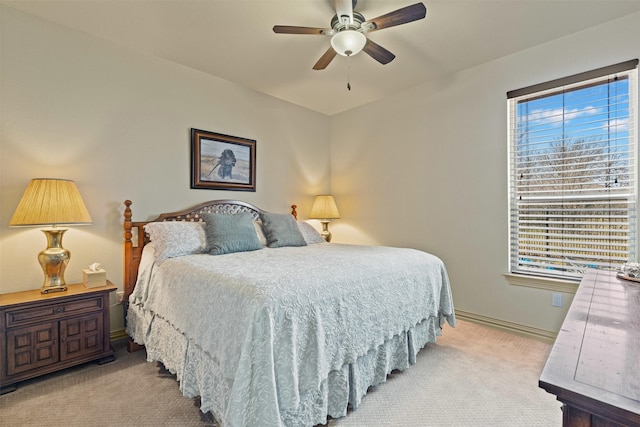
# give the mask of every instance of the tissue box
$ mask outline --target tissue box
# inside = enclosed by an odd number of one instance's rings
[[[106,281],[106,272],[103,268],[95,271],[88,269],[83,269],[83,282],[84,286],[88,288],[101,287],[106,286],[107,282]]]

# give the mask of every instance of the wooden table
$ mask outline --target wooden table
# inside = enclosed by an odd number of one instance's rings
[[[615,273],[589,269],[583,278],[540,377],[539,386],[557,397],[563,404],[563,426],[640,426],[640,283],[618,279]]]

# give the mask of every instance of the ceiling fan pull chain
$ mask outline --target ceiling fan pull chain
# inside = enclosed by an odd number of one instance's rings
[[[347,88],[349,92],[351,90],[350,81],[350,55],[348,55],[347,58],[347,72],[348,76],[347,81]]]

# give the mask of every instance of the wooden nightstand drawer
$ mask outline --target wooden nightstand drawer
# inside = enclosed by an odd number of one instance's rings
[[[5,312],[6,318],[6,327],[9,328],[45,318],[49,319],[58,315],[79,314],[102,310],[102,297],[98,296],[95,297],[66,302],[62,302],[55,304],[44,305],[21,309],[9,310]]]

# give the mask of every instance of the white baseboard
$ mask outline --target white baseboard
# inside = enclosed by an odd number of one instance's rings
[[[546,342],[552,344],[553,344],[558,333],[529,326],[493,318],[456,309],[455,312],[456,318],[491,327],[496,328],[520,335]]]

